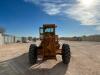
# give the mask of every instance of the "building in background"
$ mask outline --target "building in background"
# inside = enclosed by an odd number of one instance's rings
[[[6,34],[0,33],[0,45],[7,44],[15,43],[22,42],[22,38],[20,37],[18,37]]]
[[[22,42],[22,37],[18,37],[14,36],[14,41],[15,43]]]
[[[5,33],[5,29],[2,27],[0,27],[0,45],[6,44],[17,43],[21,42],[24,43],[29,43],[27,42],[32,41],[32,37],[17,37],[12,35],[6,34]]]
[[[4,44],[4,40],[3,33],[0,32],[0,45]]]
[[[3,34],[5,33],[5,29],[2,27],[0,27],[0,45],[4,44],[4,38]]]
[[[4,44],[14,43],[15,41],[14,40],[14,36],[5,34],[3,35],[4,39]]]

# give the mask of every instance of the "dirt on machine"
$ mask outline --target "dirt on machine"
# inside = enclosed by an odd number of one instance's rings
[[[61,48],[63,49],[60,49],[59,38],[58,40],[58,35],[56,35],[55,30],[57,26],[54,24],[43,24],[43,26],[39,28],[40,40],[41,42],[39,46],[38,46],[35,44],[31,44],[29,50],[29,60],[30,64],[34,64],[37,63],[38,56],[41,56],[43,61],[50,59],[54,59],[57,60],[56,55],[59,54],[62,56],[62,60],[64,64],[69,64],[71,55],[70,48],[71,47],[67,44],[63,44]]]

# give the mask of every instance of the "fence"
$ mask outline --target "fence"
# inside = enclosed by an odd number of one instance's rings
[[[10,35],[0,33],[0,45],[4,44],[15,43],[19,41],[22,42],[22,38],[20,37],[18,37]]]

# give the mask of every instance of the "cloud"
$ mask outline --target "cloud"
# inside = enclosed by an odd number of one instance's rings
[[[61,7],[55,4],[52,4],[52,7],[51,4],[52,3],[46,3],[42,6],[44,7],[43,12],[44,10],[47,14],[52,15],[60,14],[60,11]]]
[[[64,9],[67,9],[65,8],[71,5],[67,4],[64,4],[66,3],[60,4],[50,3],[47,3],[43,4],[44,9],[42,10],[45,11],[47,14],[52,15],[58,15],[62,14]]]
[[[71,3],[75,0],[69,0],[71,1],[65,0],[56,0],[58,1],[54,0],[23,0],[26,2],[33,2],[35,4],[40,5],[43,9],[43,11],[49,15],[57,15],[62,14],[64,10],[68,8],[70,5],[71,7]]]
[[[80,22],[81,24],[81,25],[96,26],[96,30],[100,30],[100,0],[87,0],[89,1],[85,0],[24,0],[27,2],[33,2],[35,4],[40,5],[45,13],[49,15],[62,15],[73,19]]]
[[[100,20],[100,14],[99,14],[100,10],[99,10],[100,9],[100,5],[99,4],[100,4],[100,1],[98,0],[97,1],[94,1],[94,3],[92,4],[91,5],[90,4],[84,4],[84,5],[81,3],[81,0],[78,0],[79,2],[77,4],[75,4],[68,9],[67,9],[65,13],[68,14],[68,16],[76,20],[81,22],[82,25],[100,25],[100,21],[99,20]],[[88,2],[88,1],[87,1]],[[89,5],[90,5],[90,6]]]

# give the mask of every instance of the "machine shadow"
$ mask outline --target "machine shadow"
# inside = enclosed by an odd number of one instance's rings
[[[30,66],[28,59],[28,53],[25,53],[17,57],[3,61],[0,62],[0,64],[11,64],[9,66],[13,67],[17,69],[17,68],[20,69],[21,67],[22,71],[27,70]],[[12,55],[12,57],[13,57],[13,56]]]
[[[68,68],[68,65],[66,65],[61,62],[60,62],[56,64],[54,64],[56,65],[49,69],[47,68],[35,68],[31,66],[35,66],[36,67],[34,63],[34,65],[30,65],[28,58],[28,53],[25,53],[23,54],[22,55],[15,58],[0,62],[0,63],[7,62],[8,62],[12,65],[10,66],[14,66],[12,67],[17,69],[15,70],[20,69],[21,69],[22,73],[25,73],[22,75],[65,75],[66,72]],[[43,62],[44,61],[39,61],[38,60],[37,65],[41,65]],[[48,63],[48,65],[49,65],[49,64]],[[31,69],[31,67],[32,67],[32,68]]]
[[[49,68],[41,68],[33,69],[35,68],[31,69],[31,71],[32,75],[65,75],[67,71],[68,67],[68,65],[66,65],[61,62],[57,63],[54,67],[53,65],[53,68],[47,69]],[[48,65],[49,65],[49,64],[48,63]]]

